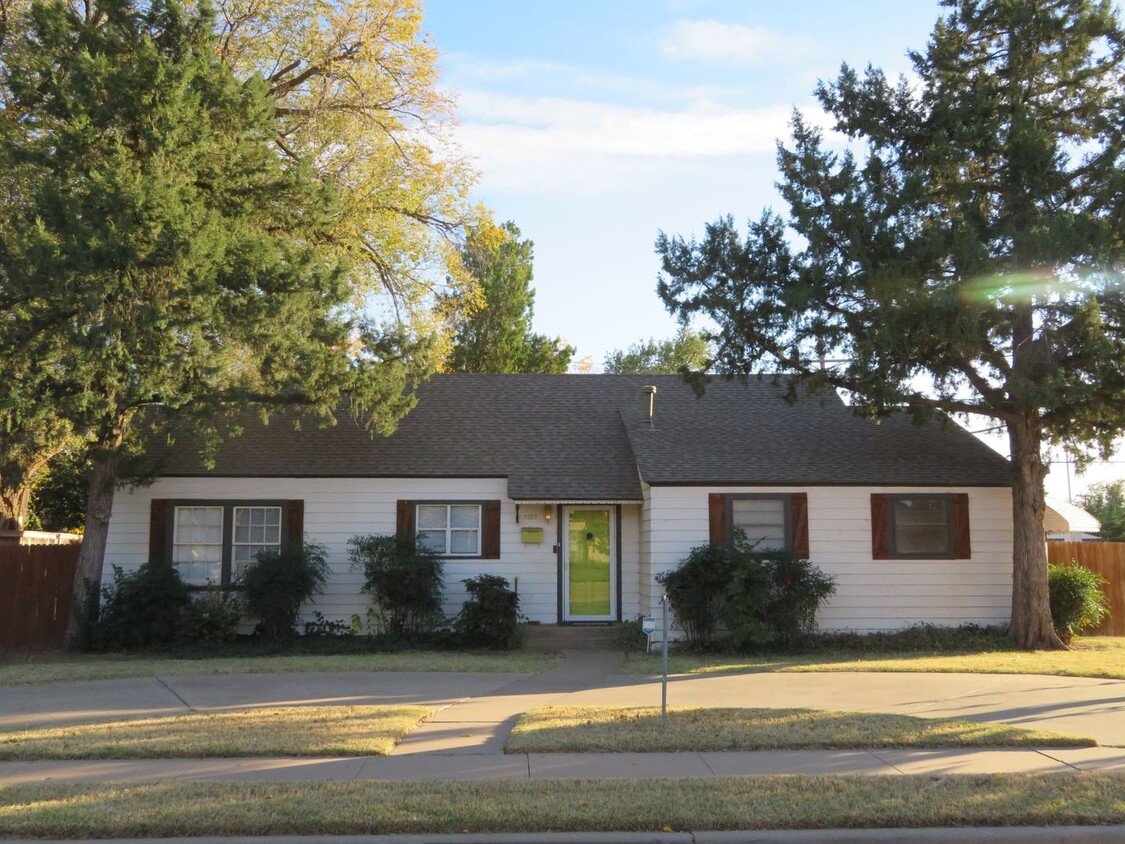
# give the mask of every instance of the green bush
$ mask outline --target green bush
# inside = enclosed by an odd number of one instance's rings
[[[384,632],[393,637],[408,638],[429,630],[440,617],[443,579],[443,561],[440,555],[420,544],[414,532],[401,532],[394,535],[376,535],[356,536],[349,539],[351,567],[364,573],[363,591],[371,596],[379,612]]]
[[[503,577],[487,574],[462,581],[470,597],[463,605],[454,625],[454,631],[465,646],[498,650],[509,650],[517,644],[519,613],[519,599],[517,593],[510,589],[508,581]]]
[[[1074,634],[1098,625],[1109,615],[1110,607],[1102,588],[1107,583],[1106,579],[1074,561],[1071,565],[1049,565],[1049,598],[1052,617],[1056,631],[1064,643],[1069,643]]]
[[[728,573],[724,592],[718,605],[722,644],[740,651],[752,650],[773,640],[775,636],[768,613],[771,596],[771,574],[761,555],[741,547],[731,559],[733,564]]]
[[[244,611],[244,602],[239,594],[215,587],[208,587],[206,590],[192,594],[189,602],[183,610],[180,639],[185,642],[196,643],[228,643],[236,640]]]
[[[795,648],[801,640],[814,632],[816,628],[816,615],[820,607],[836,590],[835,581],[810,562],[787,553],[775,552],[762,555],[771,578],[771,590],[766,609],[766,617],[778,643],[789,649]]]
[[[190,593],[174,564],[164,561],[150,561],[128,575],[117,565],[112,566],[113,583],[103,589],[103,602],[94,627],[96,646],[108,649],[136,649],[171,643],[179,637],[181,631],[182,615],[190,602]]]
[[[745,543],[737,542],[734,546],[713,544],[693,548],[679,567],[656,577],[666,590],[671,604],[691,646],[695,648],[722,647],[747,651],[773,642],[792,647],[815,629],[816,614],[820,606],[835,590],[834,580],[808,561],[782,551],[755,551]]]
[[[723,602],[730,585],[732,573],[737,564],[737,560],[744,552],[727,545],[709,544],[692,548],[687,557],[674,569],[657,576],[656,580],[664,586],[672,608],[690,644],[697,647],[705,647],[713,642],[715,630],[719,622]]]
[[[1011,650],[1015,648],[1014,641],[1005,627],[968,624],[954,627],[919,624],[904,629],[863,633],[851,631],[813,634],[802,638],[800,645],[802,652],[851,652],[867,654],[908,652],[939,654],[962,653],[981,653]]]
[[[353,636],[357,633],[357,629],[353,622],[326,619],[324,615],[318,611],[313,611],[314,621],[306,621],[304,625],[304,636],[309,637],[325,637],[336,638]]]
[[[280,551],[262,551],[256,561],[245,569],[239,581],[243,591],[247,613],[258,621],[258,631],[265,640],[274,641],[291,639],[296,635],[297,621],[301,604],[321,592],[329,573],[326,548],[318,543],[294,543]]]

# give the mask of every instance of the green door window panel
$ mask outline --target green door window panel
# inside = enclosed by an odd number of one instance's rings
[[[605,510],[577,510],[570,513],[568,523],[569,614],[573,616],[609,616],[612,610],[611,580],[610,513]]]

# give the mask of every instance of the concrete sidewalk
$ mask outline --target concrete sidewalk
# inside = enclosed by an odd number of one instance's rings
[[[250,708],[256,706],[416,703],[434,707],[437,712],[405,738],[389,757],[27,762],[0,763],[0,784],[42,782],[123,782],[216,779],[265,780],[452,780],[646,777],[669,778],[790,774],[948,774],[1069,771],[1125,771],[1125,681],[1019,675],[852,673],[677,676],[669,679],[670,706],[793,707],[967,718],[1094,736],[1102,747],[1064,750],[1001,749],[793,751],[699,753],[503,755],[504,744],[521,712],[547,705],[659,706],[659,679],[619,674],[620,653],[573,652],[552,669],[539,675],[408,673],[276,674],[178,677],[0,687],[0,730],[153,714]]]
[[[265,781],[328,781],[361,780],[396,781],[604,779],[629,778],[669,779],[777,775],[945,775],[1006,773],[1125,772],[1125,750],[1111,748],[1051,749],[914,750],[910,749],[774,751],[685,753],[497,754],[414,754],[385,757],[323,758],[271,758],[0,762],[0,784],[71,783],[125,783],[216,780]]]

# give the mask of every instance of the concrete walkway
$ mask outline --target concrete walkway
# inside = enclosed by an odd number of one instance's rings
[[[120,782],[216,779],[279,780],[314,779],[445,780],[649,777],[670,778],[787,774],[932,774],[1071,771],[1125,771],[1125,681],[1018,675],[837,673],[677,676],[669,682],[670,706],[796,707],[954,717],[1001,722],[1096,737],[1103,747],[1067,750],[980,749],[976,750],[764,751],[756,752],[616,754],[503,754],[503,745],[521,712],[547,705],[659,706],[659,679],[619,674],[621,654],[575,651],[551,670],[540,675],[400,673],[275,674],[177,677],[0,687],[0,730],[153,714],[234,709],[258,706],[418,703],[439,709],[386,757],[343,758],[0,762],[0,784],[43,782]]]

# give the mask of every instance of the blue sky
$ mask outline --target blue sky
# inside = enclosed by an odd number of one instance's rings
[[[441,54],[442,86],[456,95],[460,125],[454,136],[481,171],[476,195],[502,220],[512,219],[535,244],[536,331],[564,337],[599,368],[606,352],[648,336],[669,337],[676,327],[654,294],[658,265],[653,246],[658,230],[685,235],[702,232],[704,224],[730,212],[740,221],[758,216],[765,205],[776,205],[775,141],[785,135],[793,107],[815,114],[812,92],[818,79],[833,79],[843,61],[861,68],[870,62],[894,73],[908,69],[907,47],[922,48],[940,10],[931,0],[791,3],[720,0],[580,0],[565,3],[493,0],[427,0],[425,25]]]
[[[701,235],[705,224],[729,213],[743,223],[770,205],[783,210],[776,192],[775,142],[784,137],[794,107],[815,122],[823,122],[812,95],[818,80],[834,80],[843,62],[860,69],[871,63],[893,76],[910,70],[907,49],[922,50],[942,10],[937,0],[790,0],[469,0],[426,0],[425,27],[441,54],[442,86],[456,96],[459,125],[454,136],[481,172],[475,198],[493,209],[499,221],[513,220],[535,244],[536,331],[567,339],[599,369],[606,353],[644,338],[672,336],[676,327],[654,293],[659,265],[652,246],[659,230],[686,236]],[[1125,475],[1125,464],[1095,466],[1083,480],[1059,465],[1048,479],[1048,493],[1065,498],[1092,482]]]

